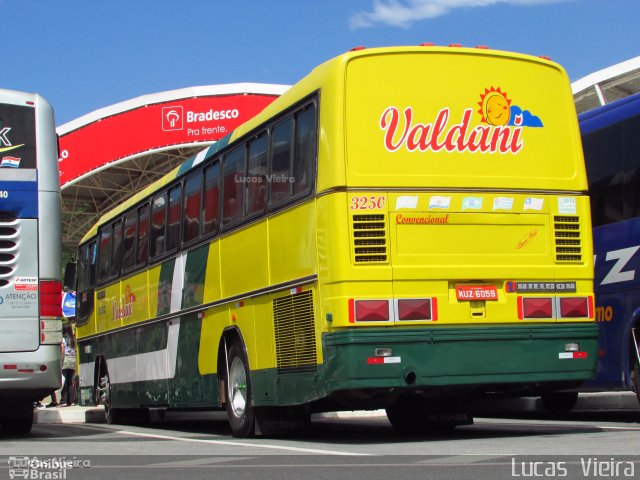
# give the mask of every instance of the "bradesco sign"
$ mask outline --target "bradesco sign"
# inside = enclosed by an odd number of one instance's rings
[[[241,94],[195,97],[143,105],[115,113],[109,114],[107,108],[105,117],[93,119],[66,133],[60,133],[60,157],[59,161],[60,179],[62,186],[113,162],[158,150],[165,150],[169,147],[176,147],[216,141],[228,134],[235,128],[261,111],[279,95],[273,94]]]

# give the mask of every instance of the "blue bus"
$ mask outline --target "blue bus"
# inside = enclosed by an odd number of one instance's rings
[[[596,319],[600,326],[600,337],[597,375],[593,380],[582,385],[584,390],[607,391],[633,390],[640,401],[640,136],[640,94],[636,94],[581,114],[579,119],[590,191],[592,218],[594,232]]]
[[[4,432],[27,433],[31,430],[34,403],[58,389],[61,383],[62,296],[61,267],[61,209],[58,164],[58,151],[53,110],[45,99],[36,94],[0,89],[0,426]]]

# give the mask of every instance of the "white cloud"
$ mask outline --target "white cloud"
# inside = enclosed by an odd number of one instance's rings
[[[447,14],[455,9],[460,8],[485,7],[500,4],[506,4],[528,6],[563,2],[571,0],[374,0],[373,11],[363,11],[353,14],[350,19],[350,25],[352,29],[372,27],[379,24],[384,24],[396,27],[407,28],[415,21],[433,18]]]

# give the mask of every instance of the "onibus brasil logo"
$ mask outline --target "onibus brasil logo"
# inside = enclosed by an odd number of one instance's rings
[[[468,152],[515,154],[522,150],[524,143],[522,131],[526,127],[544,127],[541,119],[527,110],[513,104],[506,92],[492,86],[485,89],[477,103],[480,108],[474,112],[480,115],[480,125],[471,127],[474,109],[468,108],[464,110],[459,121],[454,120],[450,107],[442,108],[431,122],[426,123],[414,118],[413,106],[406,107],[402,112],[398,107],[390,106],[385,109],[380,118],[380,127],[384,133],[384,143],[387,150],[393,152],[406,148],[409,152],[418,151],[423,152],[427,151]]]

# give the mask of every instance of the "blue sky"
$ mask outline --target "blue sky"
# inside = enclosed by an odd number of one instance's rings
[[[639,0],[1,0],[0,11],[3,53],[0,87],[39,92],[54,105],[58,126],[97,109],[144,94],[193,86],[246,82],[293,84],[321,62],[359,45],[368,47],[417,44],[428,42],[444,45],[459,43],[465,46],[487,45],[493,48],[551,57],[566,68],[572,81],[603,68],[640,55]]]

